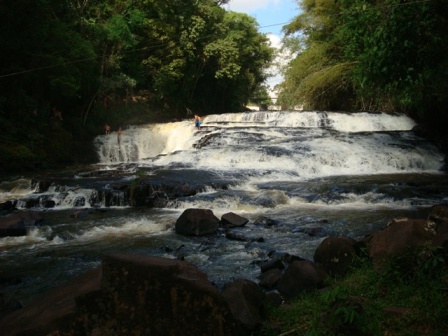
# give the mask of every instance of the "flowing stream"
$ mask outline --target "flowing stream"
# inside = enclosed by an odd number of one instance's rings
[[[267,111],[204,116],[201,130],[195,130],[193,120],[126,128],[118,144],[116,132],[98,136],[93,143],[98,153],[98,164],[81,167],[69,167],[63,172],[46,172],[45,178],[51,177],[52,183],[48,190],[40,191],[36,182],[41,176],[11,178],[0,182],[0,201],[17,200],[17,211],[37,211],[44,219],[40,226],[30,229],[27,236],[0,238],[1,277],[15,279],[4,284],[3,293],[26,302],[34,296],[100,264],[102,254],[128,252],[184,259],[203,269],[217,286],[239,277],[255,280],[260,273],[258,263],[273,253],[288,253],[311,259],[315,249],[327,235],[341,235],[359,238],[386,226],[392,218],[401,216],[425,218],[431,206],[446,202],[448,198],[448,178],[444,171],[444,156],[431,143],[413,134],[414,121],[400,114]],[[143,175],[162,183],[195,184],[199,191],[196,195],[172,200],[162,208],[131,207],[125,196],[118,191],[106,200],[103,192],[113,183],[130,183]],[[246,237],[246,241],[229,240],[221,230],[215,237],[183,237],[174,232],[175,220],[188,208],[211,209],[218,218],[231,211],[250,220],[245,227],[232,230],[237,234]],[[82,216],[74,217],[73,212],[82,209]],[[266,225],[267,219],[272,220],[275,225]],[[53,207],[45,206],[51,200]],[[34,200],[32,210],[29,201]]]

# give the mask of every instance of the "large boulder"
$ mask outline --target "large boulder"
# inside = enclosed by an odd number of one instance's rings
[[[211,210],[207,209],[194,209],[190,208],[185,210],[177,220],[175,226],[176,233],[185,235],[194,236],[202,236],[214,234],[217,232],[219,225],[219,219],[215,216]]]
[[[326,276],[325,272],[313,263],[307,260],[301,260],[299,261],[293,261],[285,271],[277,286],[277,290],[286,297],[292,298],[304,291],[308,291],[318,289],[322,287]]]
[[[73,325],[77,310],[76,301],[75,299],[87,293],[96,291],[100,289],[101,281],[101,270],[98,268],[76,277],[70,282],[64,285],[49,291],[38,297],[21,309],[15,311],[3,317],[0,321],[0,335],[5,336],[24,335],[35,336],[48,335],[57,330],[63,329],[64,325]],[[75,335],[69,333],[66,335]]]
[[[227,284],[224,288],[222,293],[239,325],[240,335],[249,335],[260,326],[265,317],[265,294],[259,286],[250,280],[242,279],[238,279],[231,283]]]
[[[314,256],[314,262],[322,267],[328,274],[335,276],[344,276],[353,262],[353,259],[355,255],[355,250],[353,246],[355,241],[346,237],[327,237],[320,244],[315,251]]]
[[[388,227],[383,230],[373,234],[369,244],[369,255],[376,270],[379,271],[383,271],[386,267],[390,259],[404,253],[410,249],[414,248],[430,241],[435,237],[435,226],[430,222],[423,219],[395,218],[391,221]]]
[[[237,323],[222,293],[208,281],[207,275],[191,264],[177,260],[133,254],[116,254],[103,257],[102,270],[96,270],[86,274],[69,284],[45,294],[20,310],[11,313],[0,320],[0,335],[5,336],[26,335],[32,336],[55,335],[77,336],[82,335],[216,335],[231,336],[240,335]]]
[[[259,281],[258,285],[263,288],[270,289],[275,289],[283,274],[283,271],[279,269],[271,269],[259,275]]]
[[[100,330],[102,335],[109,335],[113,333],[124,335],[132,334],[139,335],[236,335],[236,324],[227,304],[218,289],[209,282],[206,274],[187,262],[157,257],[138,255],[127,254],[106,256],[103,260],[103,278],[102,295],[94,306],[89,298],[85,298],[81,304],[80,309],[85,317],[90,317],[89,321],[85,322],[88,330]]]

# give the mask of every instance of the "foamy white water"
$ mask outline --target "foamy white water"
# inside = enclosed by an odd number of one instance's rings
[[[281,171],[301,179],[336,175],[369,174],[384,174],[402,172],[414,172],[439,171],[443,165],[443,157],[434,146],[423,144],[409,132],[415,126],[415,122],[407,116],[378,113],[292,112],[280,111],[278,112],[248,112],[205,116],[202,131],[196,131],[191,121],[162,124],[129,129],[124,132],[121,146],[115,143],[114,135],[99,136],[96,140],[100,162],[104,164],[126,162],[134,162],[157,166],[168,166],[181,165],[198,169],[231,170]]]
[[[184,121],[183,122],[159,124],[137,127],[133,127],[123,130],[119,144],[116,132],[106,135],[101,135],[95,139],[95,144],[98,149],[99,162],[104,163],[131,162],[138,162],[148,158],[151,158],[161,154],[168,154],[176,151],[191,149],[195,141],[194,132],[194,128],[190,122]]]

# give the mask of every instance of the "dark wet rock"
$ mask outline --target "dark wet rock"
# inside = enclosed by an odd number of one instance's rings
[[[9,314],[0,321],[0,328],[3,336],[26,335],[40,336],[47,335],[138,335],[244,335],[237,327],[237,322],[223,294],[208,281],[207,275],[189,263],[163,258],[129,254],[115,254],[105,256],[102,263],[102,268],[88,272],[68,284],[55,289],[34,300],[23,308]],[[227,296],[231,298],[234,290],[242,296],[239,302],[245,306],[240,308],[239,324],[250,327],[258,321],[256,313],[258,309],[259,295],[254,288],[245,284],[240,287],[231,287]]]
[[[100,305],[91,309],[85,299],[87,313],[94,313],[99,310],[99,316],[103,316],[103,321],[92,320],[92,329],[101,328],[109,323],[115,323],[118,330],[122,330],[121,335],[126,330],[131,330],[135,333],[161,335],[203,335],[212,334],[233,335],[236,331],[233,317],[221,294],[207,279],[207,275],[189,263],[162,258],[136,255],[113,255],[103,259],[103,290],[106,301],[104,308]]]
[[[392,220],[388,227],[381,231],[372,234],[369,247],[369,255],[371,258],[374,266],[377,271],[381,271],[385,269],[390,259],[411,249],[422,245],[427,242],[431,241],[435,236],[435,226],[432,222],[422,219],[397,218]]]
[[[13,275],[8,273],[5,269],[1,268],[0,269],[0,288],[4,287],[2,286],[12,285],[16,285],[22,283],[23,279],[18,275]]]
[[[13,312],[22,308],[23,307],[21,303],[17,300],[14,298],[6,298],[3,293],[0,293],[0,320],[5,316]]]
[[[223,290],[222,293],[239,325],[239,335],[250,335],[251,332],[256,330],[260,326],[264,319],[266,314],[265,311],[265,294],[261,288],[255,283],[249,280],[244,279],[240,279],[226,285]]]
[[[45,180],[32,180],[31,185],[32,183],[32,186],[37,193],[42,193],[48,191],[48,190],[53,183],[54,182],[49,180],[43,179]]]
[[[286,263],[290,264],[295,261],[300,261],[307,260],[299,256],[288,254],[290,253],[285,253],[283,257],[283,259]]]
[[[213,140],[220,134],[214,133],[210,134],[207,134],[194,144],[193,147],[199,149],[203,147],[208,145],[213,142]]]
[[[27,209],[40,207],[40,198],[36,197],[32,197],[24,200],[25,202],[25,208],[27,208]]]
[[[242,226],[246,225],[249,221],[248,219],[238,215],[232,212],[230,212],[223,215],[222,214],[221,221],[221,225],[227,228],[241,227]]]
[[[317,236],[318,237],[324,237],[328,235],[327,231],[322,227],[300,227],[296,228],[291,232],[296,233],[303,233],[313,237]]]
[[[76,312],[76,298],[89,292],[97,291],[100,287],[100,270],[96,269],[84,274],[63,286],[54,289],[42,295],[20,309],[10,313],[0,320],[0,331],[2,331],[2,336],[25,335],[41,336],[50,334],[52,331],[64,329],[64,327],[73,328],[74,323],[73,318]],[[79,335],[84,334],[88,333],[79,333]]]
[[[185,210],[177,220],[175,227],[176,233],[185,235],[196,236],[203,236],[212,234],[216,234],[219,224],[219,219],[215,216],[211,210],[207,209],[194,209],[190,208]]]
[[[320,244],[315,251],[314,256],[314,262],[322,267],[328,273],[334,276],[344,276],[353,263],[356,253],[353,245],[355,241],[349,238],[343,237],[327,237]]]
[[[225,235],[227,239],[237,241],[249,242],[250,240],[249,238],[242,234],[235,232],[231,231],[227,231]]]
[[[289,253],[284,252],[270,251],[269,253],[268,251],[268,256],[273,260],[278,259],[284,262],[284,264],[289,264],[293,262],[294,261],[298,261],[307,260],[299,256],[289,254]]]
[[[57,203],[53,200],[46,200],[43,205],[44,208],[54,208],[56,204]]]
[[[266,272],[273,269],[278,269],[280,270],[285,269],[285,266],[283,262],[279,256],[277,256],[267,261],[260,263],[260,266],[259,264],[262,273]]]
[[[323,286],[326,276],[325,272],[312,262],[307,260],[303,260],[301,261],[295,261],[291,263],[285,271],[277,286],[277,290],[286,297],[291,298],[296,297],[300,292],[318,289]]]
[[[281,278],[284,272],[280,269],[271,269],[261,274],[259,278],[260,281],[259,281],[258,285],[263,288],[270,289],[276,288],[277,285]]]
[[[31,227],[38,225],[44,220],[42,216],[36,212],[28,211],[19,213],[10,215],[10,216],[0,218],[0,237],[13,236],[23,236],[27,234],[27,230]]]
[[[265,294],[265,301],[266,305],[274,307],[278,307],[282,304],[284,300],[280,293],[277,291],[270,291]]]
[[[278,225],[278,223],[277,221],[267,217],[262,216],[264,217],[257,218],[254,222],[254,225],[263,226],[271,226]]]
[[[10,200],[3,203],[0,203],[0,211],[6,211],[6,212],[15,210],[17,205],[17,200]]]
[[[141,206],[152,207],[163,207],[171,200],[183,197],[194,196],[199,190],[187,183],[176,183],[168,180],[165,184],[157,183],[152,183],[149,181],[140,181],[140,183],[136,185],[130,185],[126,186],[126,194],[129,199],[130,205],[137,207]]]

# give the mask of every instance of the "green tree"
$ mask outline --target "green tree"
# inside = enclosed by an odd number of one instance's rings
[[[203,82],[202,90],[214,99],[207,104],[217,111],[241,111],[262,83],[266,80],[268,75],[267,70],[273,59],[274,51],[270,46],[266,36],[258,32],[256,20],[244,14],[232,12],[226,12],[220,31],[216,39],[206,46],[205,53],[207,61],[210,65],[207,72],[208,76]]]
[[[285,70],[285,80],[280,86],[280,100],[285,107],[304,103],[305,108],[328,109],[402,111],[409,114],[418,120],[429,122],[441,133],[441,127],[448,118],[446,108],[448,97],[447,69],[448,61],[447,53],[448,45],[448,2],[441,0],[409,1],[403,0],[337,0],[302,0],[301,5],[302,13],[290,24],[284,27],[287,37],[286,42],[293,46],[297,55],[289,64]]]
[[[352,79],[358,95],[358,106],[362,108],[407,112],[419,119],[447,118],[446,106],[448,97],[448,84],[446,80],[448,73],[448,44],[448,2],[439,0],[415,1],[385,0],[381,1],[358,1],[354,2],[341,0],[344,6],[339,33],[344,43],[345,57],[355,63]]]
[[[95,82],[95,53],[91,45],[76,30],[71,19],[71,10],[67,3],[53,0],[39,0],[33,1],[19,0],[11,3],[0,2],[0,10],[2,17],[0,24],[0,37],[2,41],[2,52],[0,56],[0,121],[4,129],[0,138],[2,149],[3,164],[13,164],[13,169],[28,169],[40,161],[52,161],[58,154],[52,152],[52,142],[46,140],[49,130],[54,126],[49,117],[52,106],[56,106],[63,111],[64,120],[73,117],[71,106],[78,104],[86,87]],[[62,130],[58,137],[70,139],[70,135]],[[68,150],[60,153],[62,160],[64,155]]]
[[[340,39],[336,33],[339,25],[338,15],[341,7],[339,2],[332,0],[305,0],[299,3],[302,13],[289,24],[284,27],[284,31],[287,37],[287,46],[292,46],[297,55],[288,65],[284,71],[285,80],[279,87],[279,103],[286,108],[290,108],[296,105],[302,105],[307,109],[336,110],[349,108],[353,97],[353,92],[349,76],[353,64],[345,60],[342,53]]]
[[[148,79],[148,85],[153,95],[161,104],[181,112],[188,106],[198,111],[236,111],[241,109],[257,86],[266,79],[265,70],[272,58],[272,50],[269,46],[267,38],[258,32],[256,21],[244,14],[227,13],[213,1],[185,1],[180,5],[178,1],[151,0],[145,2],[145,12],[151,14],[146,23],[143,43],[150,46],[143,51],[144,57],[142,64]]]
[[[6,130],[0,136],[0,143],[7,147],[2,156],[14,160],[15,153],[25,169],[38,161],[69,162],[78,151],[72,150],[78,139],[86,139],[97,134],[106,120],[115,127],[132,119],[135,108],[131,103],[136,94],[143,102],[137,112],[146,120],[149,109],[165,110],[164,118],[184,117],[186,107],[200,113],[232,111],[240,110],[266,78],[265,70],[273,54],[266,37],[258,32],[256,21],[248,16],[227,12],[220,6],[228,0],[141,0],[75,0],[71,1],[43,0],[18,0],[11,3],[0,2],[2,17],[0,24],[0,36],[2,40],[2,52],[0,56],[0,120]],[[53,106],[62,111],[63,120],[51,120],[49,115]]]

